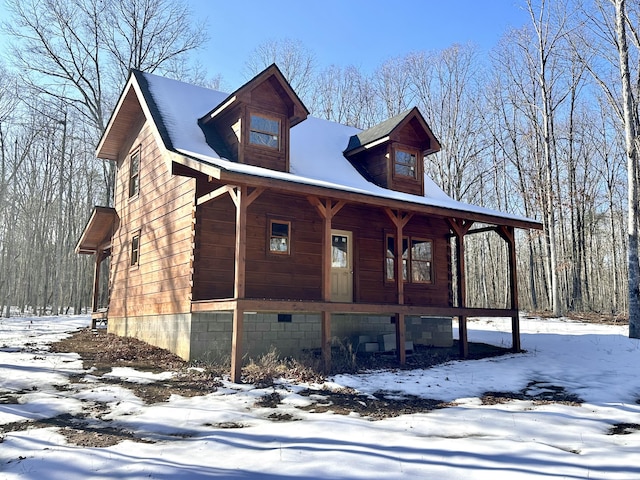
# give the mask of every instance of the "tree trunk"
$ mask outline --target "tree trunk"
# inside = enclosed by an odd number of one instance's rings
[[[629,306],[629,338],[640,338],[640,303],[638,298],[640,282],[640,268],[638,254],[638,193],[637,178],[638,162],[637,133],[638,127],[634,118],[633,110],[634,100],[632,96],[630,77],[628,47],[626,37],[626,28],[625,24],[627,20],[625,0],[615,0],[616,30],[622,88],[622,99],[623,107],[628,184],[628,284]]]

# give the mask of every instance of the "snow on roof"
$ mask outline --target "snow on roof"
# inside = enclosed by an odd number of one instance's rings
[[[366,180],[343,155],[351,137],[363,130],[310,116],[290,130],[290,173],[230,161],[214,150],[207,142],[198,120],[227,99],[229,94],[142,72],[142,76],[147,85],[142,91],[152,97],[146,99],[154,116],[154,120],[163,134],[166,148],[199,161],[204,164],[231,172],[320,187],[423,205],[537,224],[535,220],[457,201],[451,198],[425,174],[425,196],[413,195],[380,187]]]

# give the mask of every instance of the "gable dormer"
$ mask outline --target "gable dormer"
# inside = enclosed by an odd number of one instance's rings
[[[273,64],[233,93],[223,102],[199,120],[208,142],[217,151],[224,151],[229,159],[237,162],[287,172],[289,171],[289,147],[290,129],[307,118],[309,112],[288,83],[277,66]]]
[[[416,107],[387,120],[371,128],[351,137],[347,148],[344,152],[345,156],[363,176],[377,185],[389,189],[422,196],[424,192],[424,157],[440,150],[440,145],[437,139]]]

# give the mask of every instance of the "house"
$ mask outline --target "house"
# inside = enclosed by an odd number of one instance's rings
[[[243,355],[257,355],[273,346],[286,355],[306,349],[320,349],[326,369],[330,366],[332,338],[356,338],[369,348],[381,337],[383,349],[391,341],[402,364],[409,344],[452,344],[451,317],[458,317],[461,353],[467,355],[466,316],[477,315],[513,318],[513,350],[520,350],[514,229],[542,228],[535,220],[453,201],[424,174],[424,157],[440,149],[439,141],[415,107],[366,131],[312,117],[275,64],[232,93],[228,94],[133,70],[97,148],[97,157],[117,163],[114,208],[95,207],[75,251],[95,255],[93,320],[107,320],[108,332],[139,338],[189,359],[231,357],[232,380],[239,381]],[[468,234],[492,229],[506,241],[509,250],[510,304],[507,308],[470,308],[465,305],[464,239]],[[100,272],[108,264],[109,300],[106,310],[99,305]]]

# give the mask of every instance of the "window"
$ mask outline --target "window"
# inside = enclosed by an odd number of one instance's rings
[[[130,156],[129,175],[129,198],[136,196],[139,192],[139,177],[140,155],[140,148],[133,152]]]
[[[283,221],[271,220],[269,226],[269,252],[276,254],[290,254],[290,222]]]
[[[414,152],[404,150],[396,149],[394,153],[394,174],[413,178],[417,178],[417,154]]]
[[[139,265],[140,253],[140,232],[138,231],[132,236],[131,241],[130,265],[130,266],[134,267]]]
[[[411,242],[411,281],[415,283],[432,283],[432,242],[428,240],[412,239]]]
[[[403,279],[405,282],[418,283],[433,283],[433,250],[432,241],[423,239],[404,237],[402,243]],[[385,281],[395,281],[395,263],[396,259],[395,248],[395,235],[386,235],[386,242],[385,269]]]
[[[395,237],[392,235],[387,235],[386,240],[387,240],[386,259],[386,281],[395,281]],[[405,237],[403,241],[403,280],[407,281],[407,276],[408,252],[407,254],[408,239]]]
[[[279,149],[280,145],[280,122],[278,119],[270,118],[256,114],[252,114],[250,118],[250,133],[249,140],[250,144],[269,147],[270,148]]]

